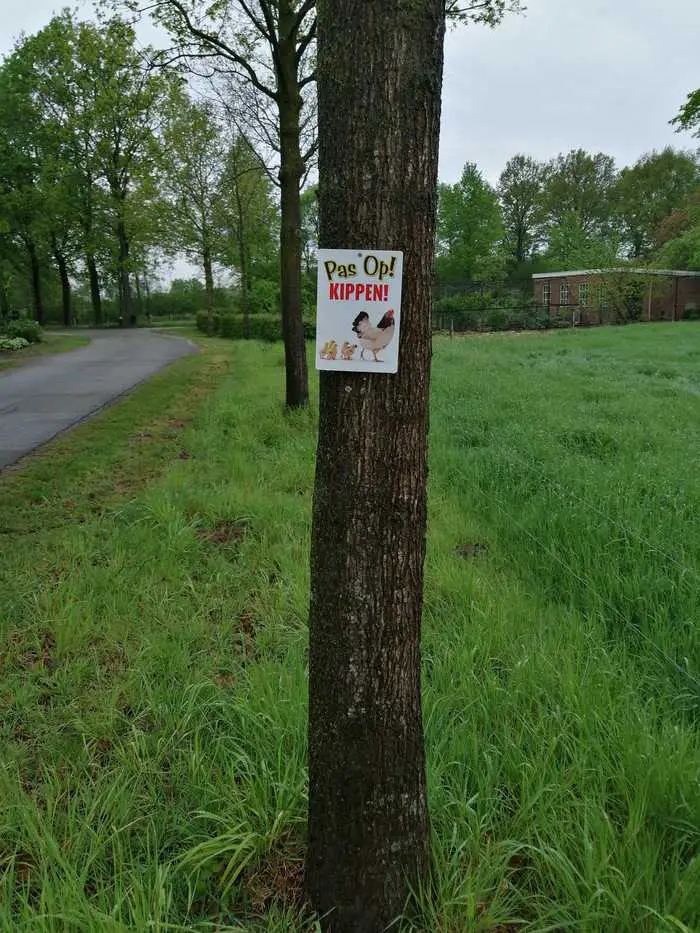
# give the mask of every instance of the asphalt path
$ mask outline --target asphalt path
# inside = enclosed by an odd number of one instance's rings
[[[92,341],[87,347],[29,361],[26,365],[0,374],[0,470],[8,466],[51,438],[88,417],[174,360],[196,349],[186,340],[139,329],[124,331],[83,331]]]

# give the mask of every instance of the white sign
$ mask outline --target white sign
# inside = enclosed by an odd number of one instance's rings
[[[318,268],[316,366],[319,370],[396,373],[398,369],[403,253],[399,251],[328,249],[318,251]]]

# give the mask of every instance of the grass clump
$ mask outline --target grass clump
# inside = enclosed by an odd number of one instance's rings
[[[279,346],[211,340],[202,355],[182,359],[109,411],[51,445],[43,454],[0,478],[0,744],[0,928],[43,931],[190,930],[302,931],[315,929],[303,911],[302,876],[306,798],[306,629],[310,504],[316,419],[314,411],[282,414],[283,371]],[[693,458],[700,445],[697,408],[700,327],[690,324],[566,334],[436,341],[431,436],[430,526],[425,595],[424,705],[433,842],[434,878],[403,925],[414,932],[687,931],[700,927],[700,743],[697,732],[698,606],[700,481]]]

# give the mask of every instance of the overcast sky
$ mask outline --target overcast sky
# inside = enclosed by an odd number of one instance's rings
[[[465,161],[475,161],[490,182],[495,183],[508,158],[520,151],[544,160],[577,147],[610,153],[620,166],[634,162],[643,152],[669,145],[687,148],[698,145],[689,135],[676,135],[668,124],[690,91],[700,86],[698,39],[700,32],[700,0],[529,0],[525,16],[509,17],[495,30],[474,26],[451,31],[447,36],[440,166],[440,179],[450,182],[458,179]],[[36,32],[63,4],[54,0],[0,0],[0,55],[8,51],[21,31]],[[79,14],[88,17],[93,6],[89,0],[77,0]],[[143,31],[144,41],[153,41],[152,31]]]

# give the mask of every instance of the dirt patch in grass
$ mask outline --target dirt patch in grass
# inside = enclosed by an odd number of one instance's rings
[[[304,892],[304,851],[289,841],[281,840],[272,850],[267,857],[246,875],[243,880],[243,890],[253,912],[259,914],[264,914],[274,905],[301,914],[307,907]]]
[[[216,521],[214,527],[209,529],[200,529],[198,532],[198,537],[214,545],[223,546],[238,546],[245,536],[248,528],[248,523],[244,520],[232,520],[222,519]]]

